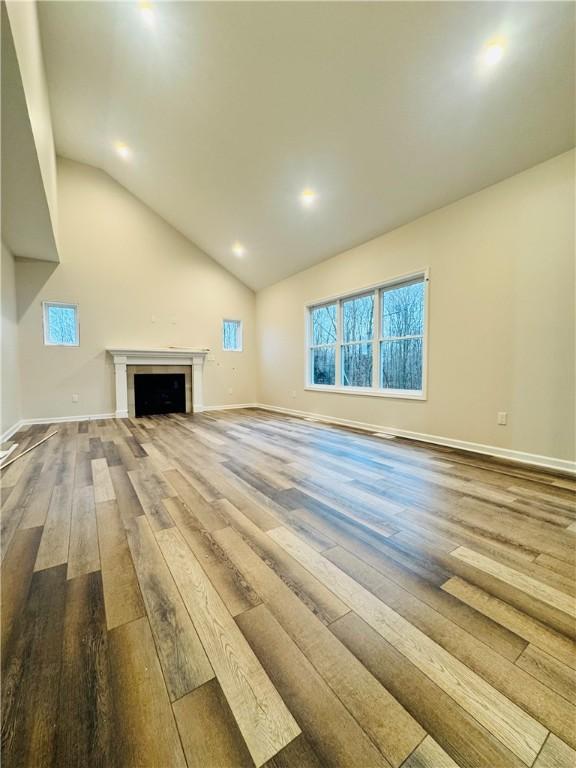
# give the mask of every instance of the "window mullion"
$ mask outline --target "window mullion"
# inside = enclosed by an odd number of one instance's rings
[[[422,339],[424,335],[420,334],[413,334],[411,335],[399,336],[381,337],[380,341],[398,341],[414,339]]]
[[[371,387],[374,389],[379,387],[379,355],[380,319],[380,290],[374,290],[373,321],[372,355],[372,382]]]
[[[343,338],[342,335],[342,302],[339,298],[337,302],[336,321],[336,339],[335,362],[335,386],[342,386],[341,361],[341,347]]]
[[[312,308],[308,308],[306,315],[306,349],[305,372],[305,383],[308,385],[314,385],[313,366],[312,342],[313,340],[312,325],[313,312]]]

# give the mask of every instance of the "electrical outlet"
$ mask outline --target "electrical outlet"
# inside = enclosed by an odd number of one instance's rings
[[[72,402],[76,403],[79,402],[79,396],[76,392],[75,394],[72,394]]]
[[[507,412],[498,412],[497,415],[497,424],[500,425],[506,425],[507,423]]]
[[[296,390],[292,390],[291,392],[291,396],[292,398],[296,398],[297,394]]]
[[[230,388],[228,388],[228,394],[230,394],[230,396],[233,392],[233,390],[230,386]]]

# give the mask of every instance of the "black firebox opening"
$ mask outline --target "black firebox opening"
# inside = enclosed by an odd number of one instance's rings
[[[181,373],[173,374],[134,374],[135,412],[136,417],[153,414],[182,413],[186,412],[185,389],[185,374]]]

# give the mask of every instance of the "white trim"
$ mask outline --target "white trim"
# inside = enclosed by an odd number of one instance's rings
[[[317,385],[309,384],[303,388],[308,391],[315,391],[319,392],[366,396],[421,400],[423,401],[427,399],[423,391],[419,390],[409,391],[411,390],[400,390],[352,387],[327,385]]]
[[[379,391],[381,388],[381,371],[382,367],[380,363],[381,355],[381,331],[382,325],[381,320],[382,300],[382,289],[374,291],[373,326],[373,330],[374,342],[372,348],[372,383],[376,382],[375,390]]]
[[[127,348],[115,348],[107,350],[113,358],[115,370],[116,418],[128,418],[128,410],[127,365],[190,365],[192,369],[192,412],[199,412],[204,411],[203,396],[203,373],[205,357],[210,350],[206,348],[170,348],[131,349]]]
[[[160,360],[163,362],[159,364],[173,365],[184,364],[181,360],[187,360],[197,356],[204,357],[210,352],[210,348],[191,348],[170,347],[166,348],[108,348],[107,351],[114,357],[128,357],[130,365],[153,364]]]
[[[308,302],[305,305],[306,308],[311,308],[334,302],[338,300],[345,300],[355,296],[369,293],[381,288],[390,287],[400,283],[407,282],[412,279],[416,280],[418,278],[423,277],[425,282],[430,279],[430,268],[426,267],[419,270],[416,270],[409,273],[395,276],[389,279],[379,281],[363,287],[358,288],[348,292],[335,294],[331,296]]]
[[[82,421],[104,420],[117,418],[114,413],[106,413],[104,414],[79,415],[69,416],[62,416],[46,418],[45,417],[39,418],[22,419],[3,433],[0,437],[0,442],[4,442],[10,439],[16,432],[25,427],[33,425],[71,422]]]
[[[341,394],[363,395],[401,399],[427,400],[428,371],[429,323],[429,298],[430,268],[426,267],[421,270],[398,276],[343,294],[339,294],[305,303],[304,307],[305,323],[305,339],[304,390],[334,392]],[[380,367],[381,342],[387,340],[381,337],[381,292],[412,281],[423,282],[423,320],[424,324],[423,333],[416,338],[422,338],[422,389],[413,391],[385,389],[380,387],[381,374]],[[372,339],[349,342],[343,342],[342,308],[345,302],[360,297],[370,295],[374,296],[374,308],[373,335]],[[372,343],[372,385],[368,387],[349,387],[342,384],[343,379],[341,353],[342,347],[354,343]],[[336,304],[336,341],[331,344],[312,345],[312,310],[329,304]],[[312,350],[321,347],[335,347],[335,385],[316,385],[312,383]]]
[[[4,442],[10,439],[10,437],[22,428],[31,425],[86,421],[107,420],[118,418],[128,418],[128,416],[123,417],[119,417],[114,413],[104,413],[100,414],[91,414],[49,417],[23,419],[19,421],[0,436],[0,442]],[[257,408],[262,407],[255,403],[249,403],[245,404],[217,405],[204,406],[200,412],[252,408]]]
[[[212,405],[204,406],[203,412],[211,411],[232,410],[236,409],[257,408],[261,407],[256,403],[246,403],[244,404],[218,405]]]
[[[380,437],[393,436],[435,444],[504,459],[529,465],[576,475],[576,461],[567,460],[509,449],[440,436],[421,433],[345,419],[336,418],[314,413],[264,404],[259,404],[255,407],[266,410],[337,425],[352,427],[370,432]]]
[[[18,420],[15,424],[8,428],[5,432],[0,435],[0,443],[3,443],[7,441],[27,423],[23,420]]]
[[[307,420],[342,426],[347,426],[366,431],[380,438],[400,437],[487,455],[529,465],[576,475],[576,461],[572,461],[529,453],[456,439],[404,430],[396,428],[327,416],[310,412],[259,403],[247,403],[245,404],[217,405],[204,406],[203,411],[215,411],[254,408],[299,417]],[[117,418],[114,413],[44,418],[22,419],[0,436],[0,442],[4,442],[23,427],[35,424],[46,424],[64,422],[87,421]]]
[[[42,424],[60,423],[82,421],[107,420],[116,418],[115,413],[105,413],[103,414],[75,415],[73,416],[64,416],[45,418],[34,418],[21,420],[23,426]]]

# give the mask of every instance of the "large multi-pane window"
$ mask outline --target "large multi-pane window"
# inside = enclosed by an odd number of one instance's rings
[[[309,307],[308,350],[308,386],[323,387],[339,391],[352,391],[376,394],[416,397],[424,397],[425,316],[427,277],[422,273],[402,280],[380,285],[357,294],[349,295]]]

